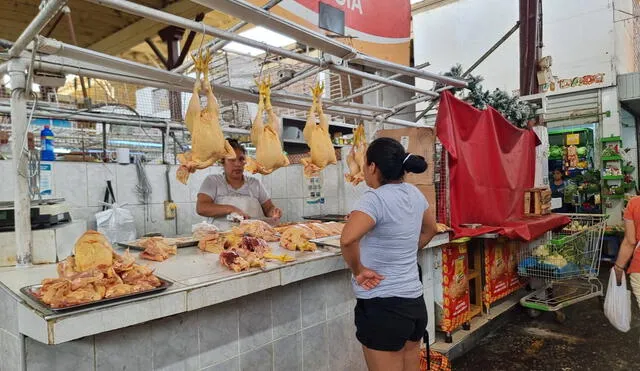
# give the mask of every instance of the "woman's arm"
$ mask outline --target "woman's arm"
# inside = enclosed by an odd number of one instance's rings
[[[434,213],[427,209],[423,215],[422,224],[419,238],[418,249],[424,248],[432,239],[437,233],[436,219]]]
[[[625,235],[620,248],[616,262],[614,268],[616,275],[618,285],[622,284],[621,283],[622,274],[624,271],[624,269],[633,255],[637,242],[636,239],[635,225],[633,220],[625,220]]]
[[[353,211],[350,215],[349,219],[343,230],[340,241],[342,254],[345,261],[351,270],[358,284],[367,289],[373,288],[379,284],[383,277],[363,266],[360,260],[360,248],[359,244],[362,237],[371,230],[375,226],[375,222],[370,216],[363,212],[359,211]]]
[[[198,215],[206,217],[221,217],[235,212],[241,215],[245,218],[249,218],[249,216],[243,211],[234,206],[230,205],[216,204],[213,199],[209,196],[200,192],[197,197],[196,211]]]

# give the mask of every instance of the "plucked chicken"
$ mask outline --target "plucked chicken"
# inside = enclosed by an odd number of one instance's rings
[[[139,256],[143,259],[161,262],[167,259],[172,255],[177,255],[177,246],[167,244],[164,238],[160,237],[149,237],[151,238],[146,238],[139,242],[138,245],[146,250],[141,252]]]
[[[46,304],[54,308],[61,308],[88,303],[107,298],[145,291],[160,286],[161,282],[154,274],[150,268],[135,264],[135,260],[127,250],[122,256],[115,253],[106,239],[102,234],[94,231],[88,231],[77,240],[74,249],[75,256],[69,257],[65,260],[60,262],[57,267],[58,278],[43,280],[41,288],[33,293]]]
[[[204,55],[202,52],[194,58],[196,73],[196,80],[186,113],[185,120],[186,125],[192,137],[192,150],[177,156],[180,166],[177,172],[177,178],[181,183],[186,184],[190,174],[196,171],[212,166],[215,162],[224,158],[235,158],[235,152],[223,135],[219,120],[219,108],[217,100],[213,94],[209,80],[208,67],[213,56],[207,51]],[[203,90],[207,98],[207,107],[201,110],[199,93]]]
[[[366,141],[364,129],[364,125],[361,124],[355,129],[354,134],[353,145],[346,159],[349,170],[349,174],[345,174],[346,181],[354,185],[357,185],[364,180],[364,172],[366,152],[368,147]]]
[[[312,105],[307,116],[307,120],[303,131],[303,135],[306,142],[310,149],[310,157],[301,159],[301,162],[304,166],[304,175],[309,178],[319,175],[317,174],[328,165],[337,163],[337,160],[334,147],[330,137],[328,119],[323,113],[321,97],[324,87],[318,83],[312,90],[313,96]],[[320,124],[316,124],[315,115],[316,113]]]
[[[232,233],[241,236],[246,235],[254,237],[261,238],[268,242],[275,242],[279,241],[279,236],[276,230],[267,223],[261,220],[242,220],[240,225],[232,229]]]
[[[270,81],[266,80],[259,84],[259,91],[260,91],[257,115],[252,125],[251,132],[251,140],[256,149],[256,158],[247,157],[247,164],[244,169],[254,174],[258,173],[266,175],[271,173],[275,170],[289,165],[289,161],[287,157],[283,152],[279,134],[280,127],[278,118],[273,110],[271,103]],[[265,109],[267,114],[267,125],[264,124],[264,115]]]
[[[309,241],[316,238],[316,236],[313,230],[305,225],[299,224],[300,225],[295,225],[287,229],[282,235],[279,245],[288,250],[295,251],[315,251],[318,247],[313,243]]]

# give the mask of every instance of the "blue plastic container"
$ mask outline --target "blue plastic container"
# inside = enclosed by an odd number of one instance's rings
[[[54,151],[54,134],[50,129],[49,125],[45,125],[44,129],[40,132],[41,138],[41,161],[55,161],[56,157]]]

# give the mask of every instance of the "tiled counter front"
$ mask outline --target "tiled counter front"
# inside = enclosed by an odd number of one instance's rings
[[[55,265],[39,266],[27,269],[2,268],[0,274],[0,370],[183,370],[365,370],[360,343],[356,340],[353,313],[355,301],[350,284],[350,275],[340,255],[328,252],[319,252],[300,257],[294,265],[268,266],[267,271],[238,274],[217,270],[216,254],[201,255],[194,249],[186,249],[177,256],[156,266],[158,274],[173,280],[175,285],[163,293],[136,301],[118,303],[111,306],[63,315],[47,313],[29,306],[16,294],[26,278],[32,284],[55,274]],[[425,299],[431,315],[433,312],[433,293],[431,273],[432,251],[426,248],[420,254],[425,284]],[[439,236],[430,246],[446,243],[448,238]]]
[[[362,352],[356,339],[353,321],[353,300],[347,271],[342,270],[300,282],[274,288],[205,308],[57,345],[46,345],[27,337],[25,343],[27,370],[217,370],[223,371],[244,370],[365,370]]]

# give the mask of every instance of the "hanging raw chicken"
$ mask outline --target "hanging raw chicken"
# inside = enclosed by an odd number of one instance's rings
[[[256,148],[256,159],[248,157],[245,169],[253,174],[258,173],[265,175],[272,173],[275,170],[289,165],[289,161],[287,157],[283,152],[282,146],[279,135],[279,125],[278,118],[274,112],[271,104],[270,93],[270,81],[266,80],[259,84],[260,93],[259,97],[258,112],[251,128],[251,140]],[[263,121],[264,111],[266,110],[267,114],[267,124],[265,125]]]
[[[307,178],[319,175],[317,174],[328,165],[337,163],[337,160],[334,147],[330,137],[328,119],[323,113],[322,106],[321,97],[324,87],[318,83],[312,90],[313,94],[313,98],[312,105],[309,111],[303,133],[304,138],[307,144],[310,148],[310,157],[301,159],[301,161],[304,166],[304,173]],[[316,123],[314,112],[319,117],[319,124]]]
[[[185,123],[192,137],[192,150],[178,155],[177,159],[181,165],[177,171],[176,177],[181,183],[186,184],[190,173],[212,166],[215,162],[224,158],[235,158],[235,151],[225,139],[219,121],[219,108],[217,100],[213,94],[209,80],[208,67],[212,57],[209,52],[204,53],[200,52],[194,59],[196,72],[196,81],[194,85],[193,93],[188,106],[185,118]],[[202,89],[207,96],[207,106],[201,110],[199,93]],[[200,78],[202,73],[202,82]]]
[[[355,186],[364,180],[364,172],[366,152],[368,147],[366,141],[364,129],[364,125],[360,124],[354,131],[353,145],[347,157],[347,164],[349,168],[349,173],[344,175],[346,180]]]

